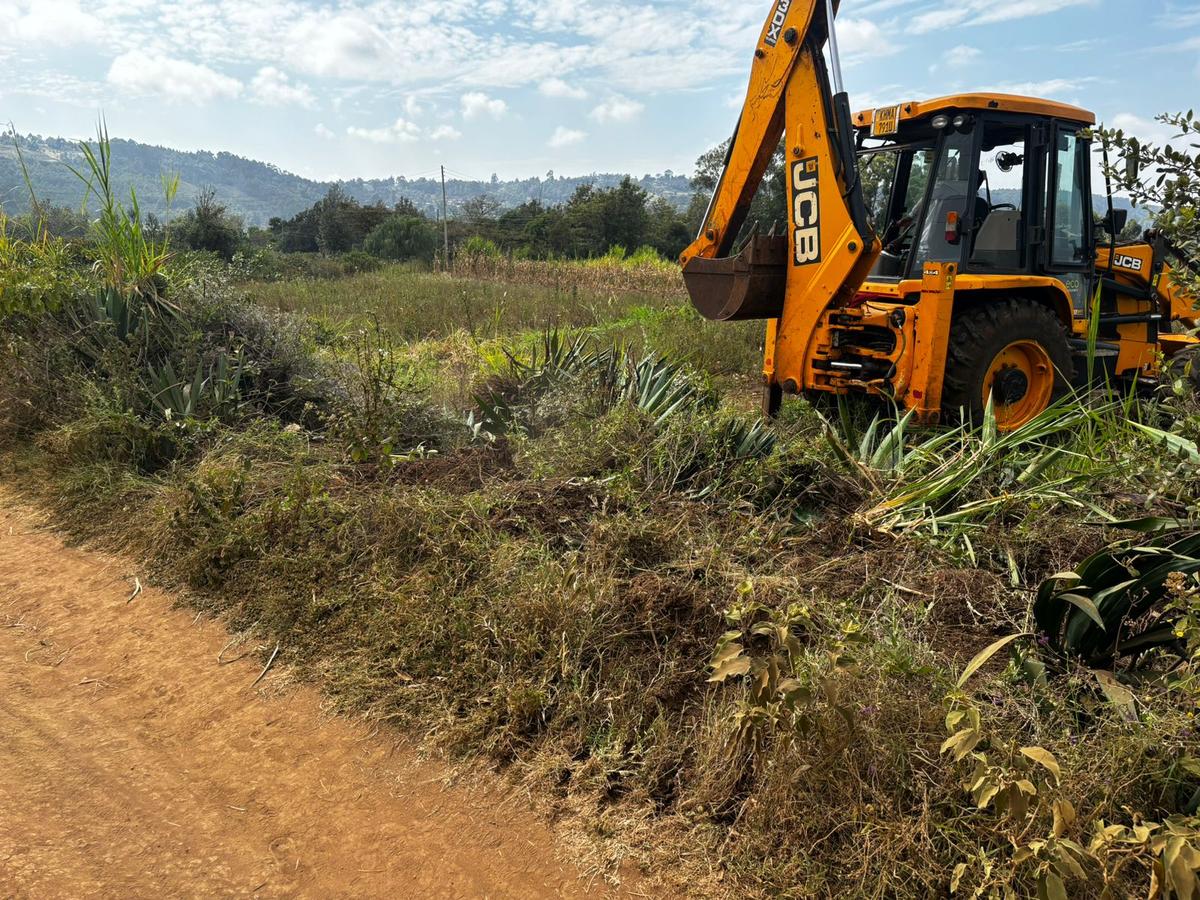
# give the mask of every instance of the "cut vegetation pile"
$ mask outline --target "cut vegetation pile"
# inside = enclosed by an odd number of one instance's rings
[[[500,285],[389,269],[340,281],[280,283],[235,288],[223,273],[177,261],[136,233],[114,203],[110,229],[81,262],[44,236],[4,245],[0,401],[4,476],[52,506],[75,534],[146,559],[161,582],[265,641],[350,710],[364,711],[455,757],[489,761],[531,785],[569,821],[597,865],[631,854],[668,870],[694,895],[858,897],[1145,895],[1155,889],[1190,897],[1200,865],[1196,654],[1200,644],[1195,542],[1182,538],[1196,512],[1199,419],[1187,400],[1064,402],[1015,437],[980,431],[919,432],[848,409],[836,423],[797,403],[770,429],[745,412],[755,400],[728,372],[752,370],[755,337],[719,338],[668,298],[533,284]],[[1155,640],[1132,652],[1102,640],[1136,619]],[[1127,520],[1154,534],[1115,548]]]

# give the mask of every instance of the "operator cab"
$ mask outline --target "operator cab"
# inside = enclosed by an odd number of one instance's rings
[[[1065,284],[1080,315],[1090,290],[1088,274],[1095,256],[1090,183],[1090,144],[1084,130],[1095,124],[1095,116],[1083,109],[1047,101],[1003,95],[981,94],[942,98],[859,113],[854,117],[864,197],[884,249],[868,280],[880,283],[921,278],[925,262],[955,262],[963,274],[1053,275]]]

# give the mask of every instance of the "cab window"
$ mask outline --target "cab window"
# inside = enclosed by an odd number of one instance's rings
[[[1085,195],[1087,167],[1089,163],[1087,143],[1081,140],[1076,132],[1061,130],[1058,135],[1052,202],[1054,212],[1053,225],[1052,260],[1055,265],[1072,267],[1086,264],[1089,260],[1088,236],[1091,226],[1090,198]]]
[[[1024,252],[1026,220],[1025,185],[1026,179],[1027,135],[1025,126],[999,122],[988,122],[984,126],[977,205],[982,216],[971,233],[970,267],[985,271],[1022,271],[1024,267]]]
[[[955,131],[946,136],[937,163],[927,198],[923,205],[920,236],[910,267],[910,274],[919,275],[924,263],[930,261],[959,262],[963,254],[962,240],[956,235],[950,235],[950,223],[957,222],[959,228],[964,230],[974,224],[977,203],[970,193],[971,165],[973,154],[973,134]]]

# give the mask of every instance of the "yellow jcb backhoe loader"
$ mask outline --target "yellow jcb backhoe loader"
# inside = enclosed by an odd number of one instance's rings
[[[776,0],[755,52],[747,98],[699,237],[680,259],[689,293],[702,315],[715,320],[767,319],[765,409],[773,416],[786,395],[819,396],[860,392],[888,398],[926,424],[962,414],[978,418],[991,401],[999,429],[1013,431],[1040,414],[1059,392],[1092,378],[1154,382],[1166,367],[1197,356],[1200,341],[1172,326],[1196,327],[1197,311],[1172,277],[1172,265],[1182,265],[1162,240],[1117,243],[1129,213],[1112,209],[1098,222],[1092,209],[1090,111],[1033,98],[978,93],[914,102],[852,114],[842,83],[834,23],[838,0]],[[752,235],[738,253],[733,252],[754,195],[783,137],[790,194],[787,235]],[[1088,339],[1098,295],[1097,338]]]

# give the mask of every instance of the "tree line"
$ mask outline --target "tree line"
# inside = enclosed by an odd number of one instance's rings
[[[679,211],[666,199],[654,198],[627,176],[617,187],[604,189],[581,185],[566,203],[552,207],[533,199],[507,211],[495,198],[483,194],[462,204],[460,211],[446,223],[431,219],[406,200],[389,207],[382,204],[362,205],[336,186],[316,205],[289,219],[272,219],[268,228],[271,243],[282,252],[320,253],[327,255],[359,251],[390,260],[432,260],[448,240],[452,251],[468,244],[523,258],[584,258],[601,256],[617,245],[632,250],[648,246],[667,259],[677,256],[689,244],[697,224],[691,210]]]
[[[506,210],[496,198],[484,194],[465,202],[447,223],[431,217],[406,198],[391,205],[361,203],[339,186],[332,187],[323,198],[291,218],[272,218],[266,228],[246,227],[209,186],[201,190],[193,206],[168,223],[150,213],[144,227],[156,237],[167,237],[175,248],[214,253],[229,261],[237,254],[270,248],[279,252],[338,256],[359,251],[383,260],[433,262],[449,243],[452,252],[465,247],[524,258],[586,258],[602,256],[618,245],[630,251],[649,247],[666,259],[676,258],[692,240],[711,190],[708,178],[697,179],[697,196],[689,208],[681,211],[667,199],[652,196],[629,176],[612,189],[581,185],[566,203],[549,206],[535,199]],[[89,220],[83,211],[42,202],[27,216],[10,221],[10,227],[32,227],[35,219],[41,227],[60,237],[82,239],[88,234]]]

